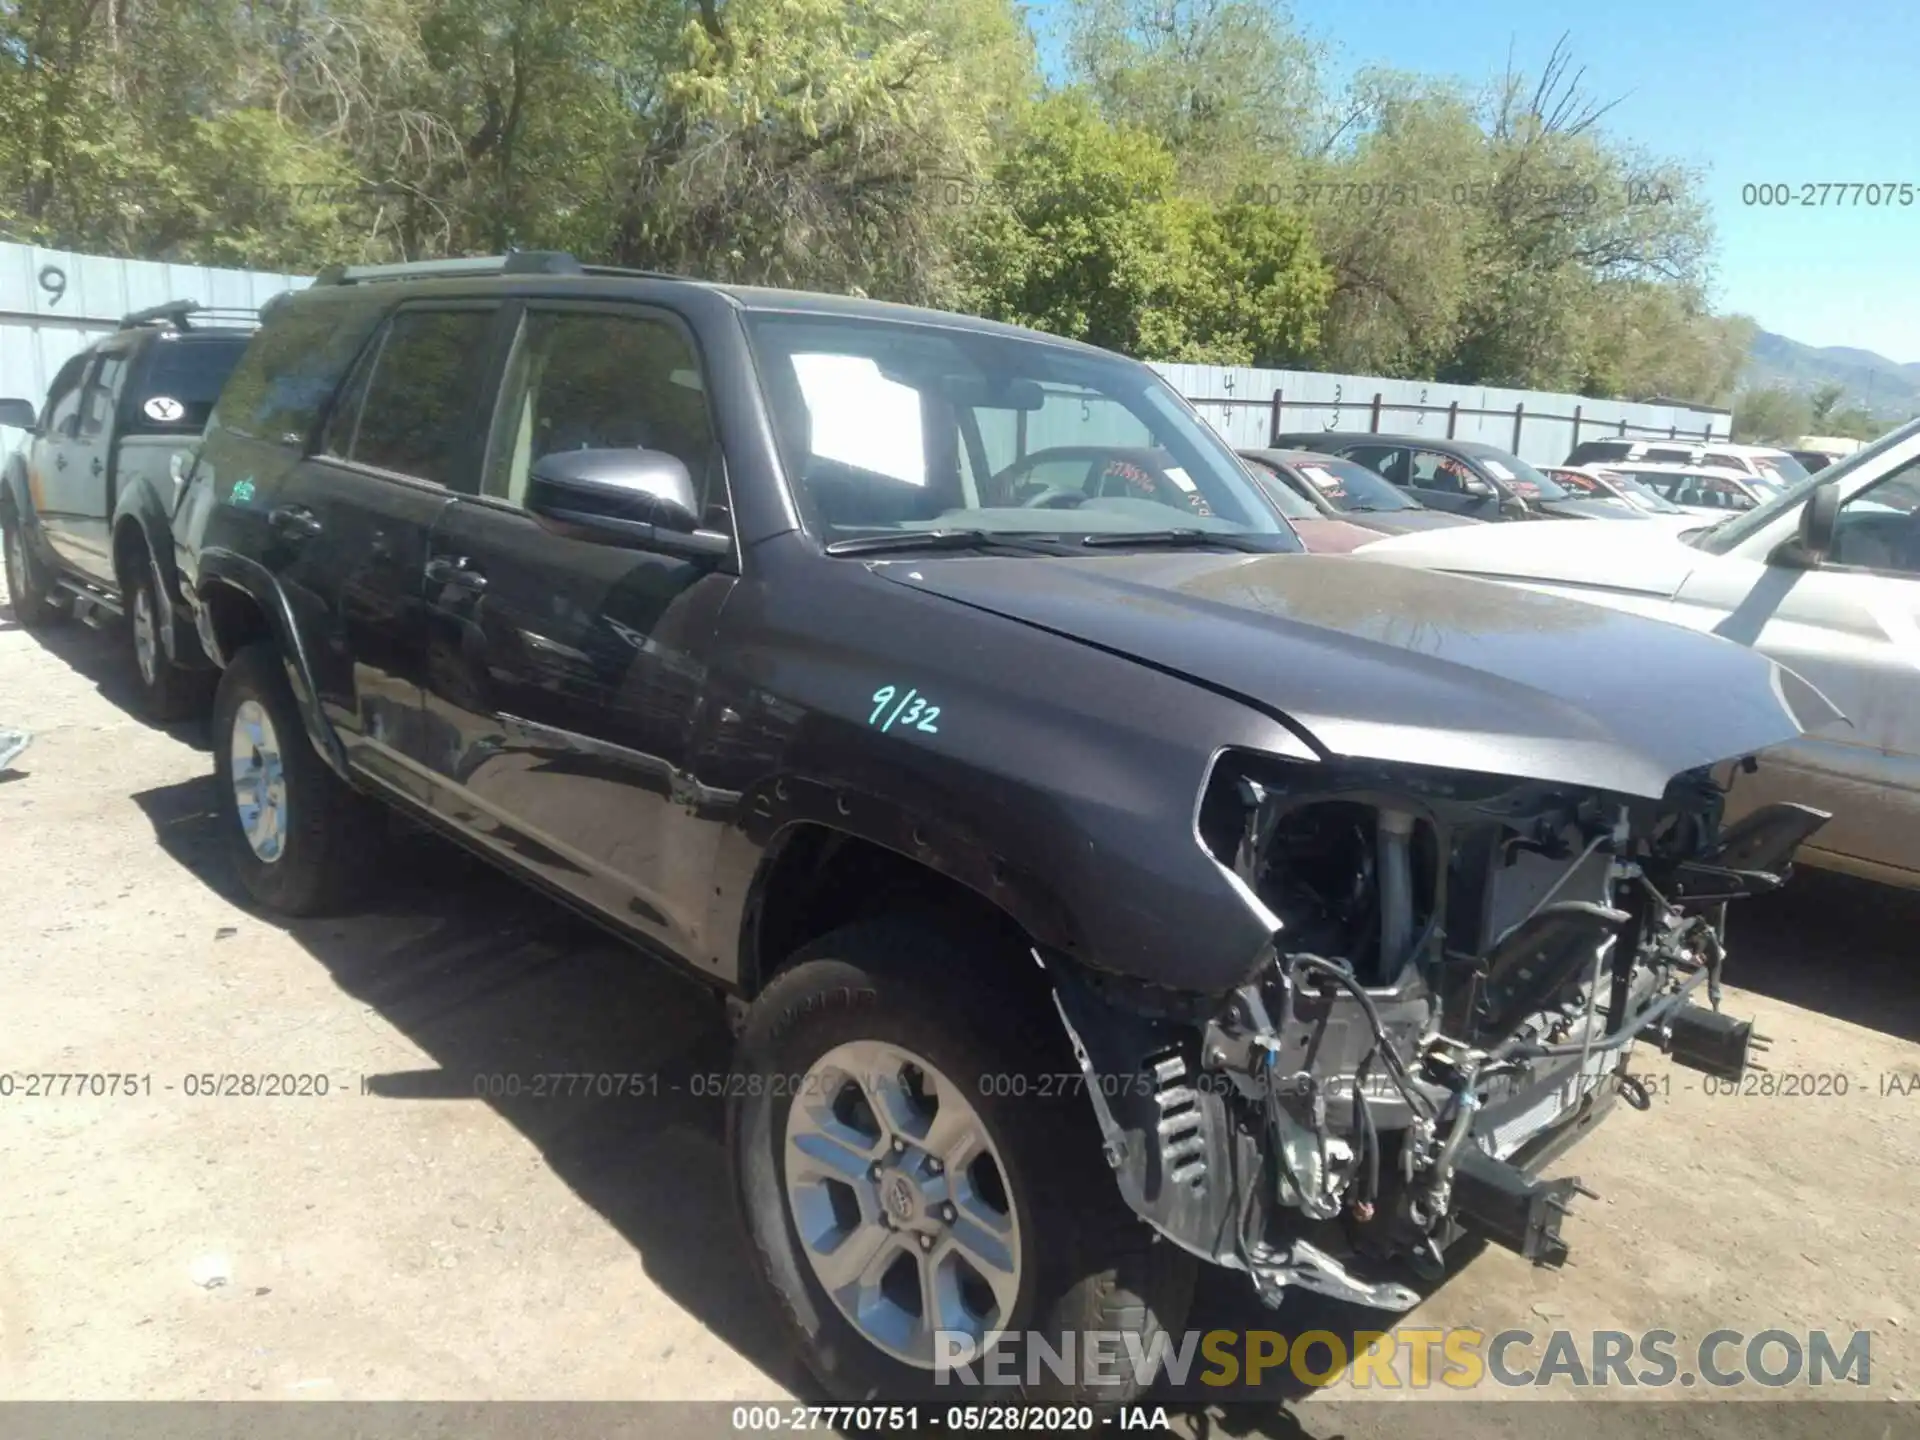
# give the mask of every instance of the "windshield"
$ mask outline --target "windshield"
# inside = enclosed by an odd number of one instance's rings
[[[1283,551],[1302,548],[1234,453],[1153,370],[1117,356],[953,325],[855,317],[749,312],[747,321],[789,479],[809,527],[830,543],[855,536],[957,530],[1003,535],[1083,536],[1178,531],[1261,536]]]
[[[1842,483],[1858,468],[1875,462],[1880,456],[1920,436],[1920,420],[1914,420],[1888,433],[1866,447],[1793,485],[1783,493],[1734,518],[1716,525],[1706,532],[1685,537],[1689,542],[1710,553],[1724,554],[1787,510],[1795,508],[1816,486],[1827,483]]]
[[[1783,489],[1807,478],[1810,474],[1801,463],[1789,454],[1759,454],[1751,457],[1753,463],[1762,478],[1769,481],[1777,482],[1776,489]]]
[[[1622,509],[1631,510],[1635,507],[1620,494],[1616,482],[1579,471],[1561,468],[1552,470],[1550,476],[1570,494],[1580,498],[1587,498]]]
[[[1653,513],[1668,514],[1679,514],[1684,512],[1658,492],[1630,475],[1610,473],[1608,479],[1617,487],[1643,508]]]
[[[1742,478],[1699,471],[1647,471],[1619,472],[1653,490],[1683,509],[1717,511],[1746,511],[1754,506],[1755,499]]]
[[[1321,512],[1264,462],[1248,458],[1246,462],[1250,472],[1277,509],[1290,520],[1320,518]]]
[[[1524,498],[1553,501],[1571,498],[1563,488],[1533,466],[1513,455],[1499,453],[1492,455],[1476,455],[1477,463],[1496,479]]]
[[[1300,456],[1291,459],[1292,468],[1339,510],[1349,512],[1387,512],[1425,508],[1376,472],[1354,461],[1336,457]]]

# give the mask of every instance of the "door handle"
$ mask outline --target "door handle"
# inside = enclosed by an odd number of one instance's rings
[[[56,453],[55,466],[57,469],[64,470],[69,466],[65,453]]]
[[[100,475],[103,471],[104,467],[102,460],[96,455],[91,462],[90,470],[92,474],[96,476]]]
[[[464,557],[435,556],[427,561],[424,570],[426,579],[432,583],[450,585],[476,592],[484,590],[487,586],[487,576],[472,567]]]
[[[308,537],[318,535],[323,529],[322,521],[309,509],[298,505],[287,505],[274,508],[269,514],[268,521],[271,528],[282,535],[292,538]]]

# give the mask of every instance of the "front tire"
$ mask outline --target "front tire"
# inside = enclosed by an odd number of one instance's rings
[[[1184,1325],[1194,1282],[1194,1258],[1156,1236],[1127,1207],[1102,1156],[1095,1117],[1073,1061],[1055,1017],[993,985],[993,956],[926,923],[887,919],[848,926],[803,949],[750,1007],[730,1083],[728,1128],[737,1197],[764,1276],[806,1364],[837,1403],[997,1401],[1013,1396],[936,1375],[935,1363],[959,1359],[983,1382],[987,1354],[1000,1349],[1031,1400],[1104,1409],[1134,1399],[1143,1388],[1129,1372],[1090,1380],[1083,1366],[1089,1332],[1134,1332],[1145,1354],[1157,1333]],[[1069,1378],[1026,1352],[1030,1333],[1073,1362]]]
[[[15,618],[22,628],[32,631],[48,628],[60,618],[62,612],[51,600],[51,578],[34,552],[23,521],[9,508],[0,514],[0,552],[4,556],[4,567],[8,593]]]
[[[379,839],[374,804],[351,789],[321,761],[308,736],[275,645],[261,642],[241,650],[223,672],[215,698],[212,731],[219,809],[236,872],[247,893],[266,908],[292,917],[326,914],[342,909],[361,886]]]

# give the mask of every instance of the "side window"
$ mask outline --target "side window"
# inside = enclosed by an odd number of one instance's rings
[[[720,479],[720,457],[696,354],[683,334],[667,321],[649,316],[591,312],[528,312],[514,349],[494,421],[483,493],[522,504],[531,468],[541,457],[567,449],[653,449],[676,456],[688,469],[706,524],[724,524],[725,491]],[[362,444],[376,400],[370,397]]]
[[[1920,577],[1920,462],[1913,462],[1860,492],[1842,506],[1837,522],[1832,557],[1833,563],[1907,577]]]
[[[50,390],[46,409],[41,419],[42,432],[50,436],[70,436],[79,413],[82,379],[92,356],[82,353],[69,359],[56,375]]]
[[[312,291],[317,298],[270,302],[263,314],[263,327],[252,339],[220,394],[209,424],[248,437],[281,445],[304,446],[324,405],[383,314],[380,299],[342,287],[339,296]]]
[[[1472,474],[1463,463],[1452,456],[1430,451],[1412,451],[1410,471],[1412,485],[1445,493],[1459,494],[1468,491],[1467,481]]]
[[[362,411],[368,383],[381,349],[381,342],[386,338],[384,333],[366,346],[329,408],[317,449],[319,453],[344,460],[349,458]]]
[[[1347,448],[1341,452],[1345,457],[1383,476],[1397,485],[1405,486],[1408,482],[1404,464],[1405,452],[1389,446],[1361,445]]]
[[[489,361],[488,343],[497,310],[489,309],[402,310],[392,318],[367,385],[349,455],[351,461],[457,488],[459,460],[468,452],[471,422]]]
[[[83,439],[99,438],[111,432],[114,409],[128,362],[123,354],[104,354],[84,388],[81,401],[78,434]]]

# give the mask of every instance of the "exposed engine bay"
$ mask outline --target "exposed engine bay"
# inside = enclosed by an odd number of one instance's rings
[[[1360,763],[1310,763],[1230,752],[1219,759],[1196,813],[1196,835],[1270,931],[1272,943],[1229,997],[1189,995],[1050,966],[1122,1193],[1161,1234],[1208,1260],[1246,1270],[1271,1304],[1293,1286],[1376,1308],[1407,1309],[1419,1300],[1407,1280],[1440,1275],[1448,1245],[1472,1231],[1547,1266],[1565,1262],[1561,1225],[1581,1183],[1536,1174],[1622,1098],[1645,1110],[1651,1097],[1625,1066],[1636,1041],[1655,1044],[1680,1064],[1736,1082],[1765,1042],[1720,1010],[1725,904],[1779,886],[1796,848],[1829,818],[1804,806],[1772,805],[1723,830],[1724,789],[1706,769],[1676,776],[1660,801],[1498,776]]]

